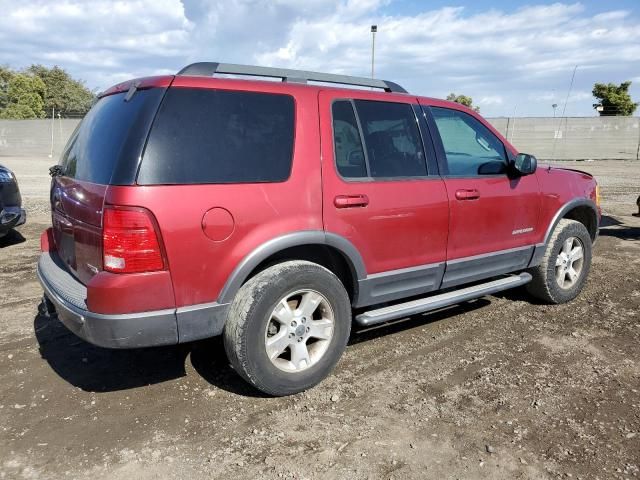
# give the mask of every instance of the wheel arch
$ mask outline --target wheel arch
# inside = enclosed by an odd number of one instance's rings
[[[598,219],[598,214],[596,205],[592,200],[584,198],[572,200],[562,206],[554,216],[545,234],[544,243],[547,244],[559,221],[564,218],[578,221],[584,224],[590,234],[592,241],[595,241],[598,235],[599,224]]]
[[[230,303],[234,298],[237,292],[244,283],[261,271],[276,263],[289,260],[307,260],[319,264],[332,271],[343,283],[353,304],[358,298],[358,281],[366,278],[366,271],[364,263],[360,254],[354,245],[347,239],[338,235],[322,231],[304,231],[291,233],[274,238],[260,245],[242,259],[230,275],[219,296],[218,303]]]
[[[599,218],[596,204],[592,200],[585,198],[578,198],[570,201],[563,205],[556,213],[549,224],[546,231],[543,241],[535,246],[534,253],[528,267],[537,266],[540,262],[553,232],[561,219],[568,219],[575,220],[585,225],[593,242],[595,242],[598,236],[599,226]]]

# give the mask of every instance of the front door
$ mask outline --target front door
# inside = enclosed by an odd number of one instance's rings
[[[383,93],[359,92],[355,90],[346,98],[343,90],[320,92],[319,99],[321,130],[324,229],[329,233],[344,237],[354,245],[363,258],[368,277],[360,283],[359,305],[372,304],[438,289],[444,271],[448,225],[448,202],[444,183],[434,168],[430,169],[416,115],[417,99],[409,97],[404,98]],[[427,152],[434,151],[428,143]]]
[[[442,287],[447,287],[525,268],[530,261],[535,240],[538,236],[539,190],[536,175],[515,177],[508,175],[508,154],[504,144],[480,119],[464,111],[450,108],[432,106],[427,110],[437,131],[434,135],[436,147],[439,153],[440,167],[447,188],[450,210],[450,222],[447,252],[447,268]]]

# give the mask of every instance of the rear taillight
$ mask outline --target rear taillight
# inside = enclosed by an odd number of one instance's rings
[[[165,269],[165,262],[158,230],[151,212],[143,208],[135,207],[109,207],[104,208],[103,225],[103,267],[105,271],[117,273],[135,273],[156,271]]]

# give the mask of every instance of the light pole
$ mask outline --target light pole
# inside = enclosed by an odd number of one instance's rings
[[[374,76],[374,70],[375,48],[375,36],[377,32],[377,25],[371,25],[372,42],[371,59],[371,77],[373,80]]]
[[[554,104],[552,104],[553,112],[553,116],[555,119],[556,113],[556,109],[558,105],[555,102]]]

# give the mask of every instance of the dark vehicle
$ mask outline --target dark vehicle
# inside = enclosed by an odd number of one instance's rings
[[[0,164],[0,238],[5,236],[12,229],[25,223],[26,219],[26,213],[21,204],[21,197],[20,192],[16,178],[12,171]]]
[[[196,63],[175,75],[140,79],[119,84],[103,93],[70,139],[58,166],[52,169],[52,227],[42,234],[38,274],[47,299],[54,305],[63,324],[91,343],[116,349],[175,344],[223,334],[227,356],[236,371],[257,388],[272,395],[292,394],[314,386],[330,373],[346,347],[352,324],[366,328],[526,284],[531,293],[549,303],[564,303],[576,297],[586,282],[601,215],[596,180],[588,173],[545,166],[538,169],[535,157],[519,152],[476,112],[456,103],[412,95],[393,82],[320,73],[217,63]],[[279,78],[282,82],[228,78],[218,73]],[[326,83],[351,85],[335,89]]]

